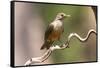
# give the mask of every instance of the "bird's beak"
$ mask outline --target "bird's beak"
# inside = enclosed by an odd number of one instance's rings
[[[65,15],[65,17],[71,17],[71,15]]]

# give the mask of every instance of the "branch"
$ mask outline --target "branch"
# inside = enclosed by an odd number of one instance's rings
[[[84,42],[84,41],[88,40],[89,37],[91,33],[95,33],[96,35],[96,31],[94,29],[90,29],[88,32],[87,36],[84,38],[80,37],[77,33],[71,33],[68,37],[67,41],[63,44],[60,46],[59,45],[51,46],[42,56],[34,58],[29,59],[24,65],[28,66],[29,65],[33,63],[39,63],[44,62],[47,58],[48,60],[48,58],[54,50],[60,49],[59,50],[67,48],[69,48],[69,43],[72,37],[76,37],[79,41],[80,39],[80,42]]]

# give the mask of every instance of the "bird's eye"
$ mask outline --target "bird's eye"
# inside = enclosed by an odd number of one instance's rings
[[[60,15],[63,17],[63,14]]]

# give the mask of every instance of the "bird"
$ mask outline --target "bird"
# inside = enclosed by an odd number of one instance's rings
[[[44,38],[44,42],[41,48],[39,49],[41,50],[47,48],[45,49],[49,49],[51,45],[52,45],[54,41],[56,41],[60,40],[61,35],[63,34],[64,30],[63,20],[67,17],[70,17],[70,15],[65,15],[67,14],[60,12],[62,13],[58,13],[56,16],[56,17],[53,22],[50,23],[47,28],[45,32]]]

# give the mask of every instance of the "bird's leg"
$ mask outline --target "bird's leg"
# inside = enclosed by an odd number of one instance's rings
[[[60,38],[59,37],[58,40],[61,44],[62,42]]]
[[[60,38],[59,36],[58,41],[61,43],[63,43]]]
[[[58,37],[58,41],[61,43],[62,43],[60,39],[60,37]]]
[[[61,47],[69,48],[69,42],[67,40],[64,45],[61,45]],[[61,42],[62,44],[61,38],[63,37],[59,37],[58,39],[60,43]]]

